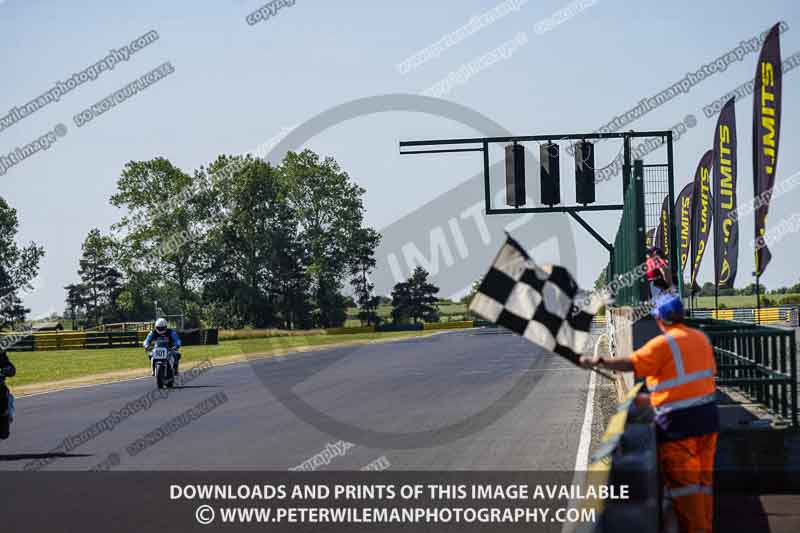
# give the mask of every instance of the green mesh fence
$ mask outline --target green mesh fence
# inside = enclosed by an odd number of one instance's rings
[[[648,298],[649,294],[645,279],[639,275],[639,266],[645,262],[646,243],[645,238],[645,216],[643,186],[643,174],[641,165],[635,165],[633,176],[624,195],[624,207],[618,231],[615,238],[613,258],[607,267],[607,279],[612,287],[616,288],[616,300],[615,305],[636,305]]]

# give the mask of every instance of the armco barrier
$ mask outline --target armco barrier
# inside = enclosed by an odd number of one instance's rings
[[[72,349],[84,349],[86,344],[87,333],[83,332],[71,332],[69,333],[51,333],[35,334],[32,336],[33,342],[32,349],[36,351],[71,350]]]
[[[18,337],[14,334],[3,334],[0,339],[4,339],[9,337],[13,337],[7,341],[8,345],[5,351],[14,352],[19,352],[34,351],[34,337],[30,334]],[[2,346],[6,346],[5,342]]]
[[[135,347],[139,345],[138,336],[136,332],[86,332],[85,349],[98,349],[131,347]],[[37,350],[38,348],[38,338],[37,340]]]
[[[390,332],[413,331],[421,331],[424,327],[422,323],[412,324],[395,324],[382,324],[376,328],[376,331],[381,332]]]
[[[711,318],[722,320],[729,320],[754,323],[759,322],[763,324],[776,325],[786,327],[796,327],[800,326],[798,322],[798,309],[796,305],[784,305],[772,307],[763,307],[759,309],[749,307],[718,309],[693,309],[690,314],[696,318],[706,319]]]
[[[457,329],[461,329],[470,328],[474,327],[474,321],[454,321],[452,322],[430,323],[424,323],[423,328],[425,330],[438,330]]]
[[[711,318],[719,320],[733,320],[735,315],[734,310],[732,309],[718,309],[716,310],[712,310],[711,314]]]
[[[27,351],[48,351],[94,349],[122,348],[139,347],[146,337],[147,332],[140,332],[131,331],[127,332],[74,332],[52,333],[35,333],[22,338],[9,347],[8,351],[14,352]],[[207,330],[190,330],[179,332],[183,345],[205,345],[218,344],[218,330],[214,329]],[[11,335],[2,335],[6,337]]]

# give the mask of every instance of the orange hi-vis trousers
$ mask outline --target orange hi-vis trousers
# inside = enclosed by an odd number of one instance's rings
[[[714,462],[718,433],[712,433],[703,435],[658,444],[658,454],[662,474],[666,486],[667,496],[672,499],[682,533],[711,532],[713,525],[713,480]]]

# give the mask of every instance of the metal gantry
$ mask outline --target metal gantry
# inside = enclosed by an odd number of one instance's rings
[[[610,265],[614,265],[614,246],[595,230],[579,213],[583,212],[620,211],[624,210],[624,203],[593,205],[558,205],[534,207],[494,207],[491,201],[489,145],[501,143],[546,142],[566,140],[584,141],[610,139],[623,139],[622,196],[623,200],[632,180],[638,179],[633,174],[631,140],[638,138],[661,138],[667,149],[668,184],[670,232],[668,258],[674,272],[678,272],[677,233],[677,222],[674,215],[674,160],[672,130],[661,131],[636,131],[605,133],[582,133],[512,136],[467,138],[431,139],[427,140],[403,141],[399,143],[401,155],[435,154],[481,152],[483,161],[485,214],[490,215],[506,215],[536,213],[567,213],[574,219],[610,253]],[[636,255],[636,263],[625,266],[629,271],[645,260],[645,238],[644,217],[636,215],[637,239],[640,243]],[[682,294],[682,276],[678,276],[679,288]],[[643,190],[640,183],[637,191],[643,195]]]

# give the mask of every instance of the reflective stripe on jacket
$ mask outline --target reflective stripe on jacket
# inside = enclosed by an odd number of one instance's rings
[[[657,414],[662,414],[695,407],[714,402],[715,387],[714,378],[716,371],[713,348],[705,334],[700,331],[681,324],[668,326],[666,333],[651,340],[631,356],[636,376],[646,377],[646,384],[651,393],[651,402]]]

